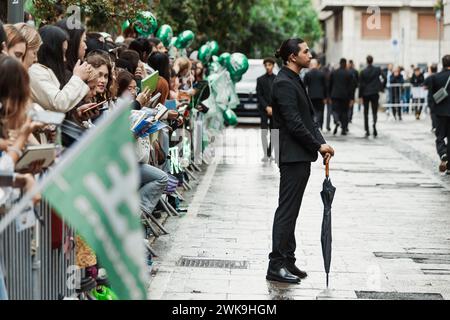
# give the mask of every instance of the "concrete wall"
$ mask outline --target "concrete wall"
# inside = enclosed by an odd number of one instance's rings
[[[326,34],[328,37],[328,48],[326,53],[327,63],[336,64],[342,56],[355,61],[356,66],[364,65],[366,56],[370,54],[374,56],[375,62],[384,64],[391,63],[398,65],[408,66],[412,64],[422,63],[427,64],[437,62],[438,58],[438,40],[418,40],[418,14],[421,12],[430,12],[430,9],[419,9],[407,7],[396,8],[390,9],[391,15],[391,39],[381,40],[372,40],[362,39],[361,20],[364,9],[348,6],[343,9],[343,42],[334,43],[334,16],[326,20]],[[448,29],[447,34],[442,37],[442,55],[450,52],[450,23],[446,28]],[[391,42],[395,39],[398,41],[399,45],[395,48]]]

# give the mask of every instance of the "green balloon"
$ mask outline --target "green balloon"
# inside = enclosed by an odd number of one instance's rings
[[[236,126],[238,122],[236,113],[232,110],[230,109],[226,109],[223,113],[224,120],[226,124],[233,126]]]
[[[170,44],[173,37],[173,31],[170,25],[165,24],[161,26],[157,32],[156,37],[160,39],[163,42],[164,46],[168,47]]]
[[[234,83],[236,83],[242,80],[242,75],[234,74],[235,75],[230,75],[231,79]]]
[[[219,45],[217,41],[213,40],[213,41],[208,42],[209,46],[211,49],[212,56],[213,55],[218,55],[219,51]]]
[[[248,60],[246,56],[244,54],[240,53],[233,53],[230,58],[230,62],[226,66],[226,67],[229,72],[232,79],[235,78],[240,75],[241,77],[248,70],[249,66]]]
[[[153,34],[153,33],[157,28],[157,20],[156,18],[151,12],[147,11],[138,12],[135,23],[135,28],[138,33],[142,36],[147,37]]]
[[[122,32],[130,27],[130,22],[128,19],[124,21],[121,26]]]
[[[222,66],[226,67],[224,66],[228,65],[231,57],[231,54],[227,52],[223,53],[219,56],[219,62]]]
[[[194,41],[195,35],[191,30],[184,30],[178,37],[178,39],[175,45],[178,49],[181,49],[189,47],[192,43]]]
[[[198,58],[203,64],[207,64],[211,58],[211,48],[206,44],[205,44],[201,46],[198,52]]]
[[[218,72],[222,69],[222,67],[218,62],[214,62],[214,61],[210,63],[209,62],[208,69],[209,74],[219,73]]]
[[[170,42],[169,47],[171,47],[175,46],[175,44],[178,40],[178,38],[176,37],[172,37],[171,41]]]

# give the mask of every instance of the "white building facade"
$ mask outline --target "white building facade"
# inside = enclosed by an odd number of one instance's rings
[[[424,67],[429,64],[438,62],[439,54],[439,30],[434,10],[435,0],[379,0],[375,1],[363,0],[314,0],[314,4],[319,13],[324,31],[324,37],[318,48],[325,55],[326,63],[337,64],[342,57],[353,60],[358,68],[364,65],[368,54],[373,56],[376,64],[385,66],[390,63],[408,68],[412,64]],[[446,34],[442,22],[441,27],[441,56],[450,52],[450,31]],[[449,16],[445,15],[444,21]]]

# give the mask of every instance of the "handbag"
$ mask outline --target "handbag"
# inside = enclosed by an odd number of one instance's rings
[[[434,94],[433,93],[433,98],[436,104],[438,104],[440,103],[448,97],[447,87],[448,87],[450,80],[450,75],[446,83],[445,87],[444,87],[440,89]]]

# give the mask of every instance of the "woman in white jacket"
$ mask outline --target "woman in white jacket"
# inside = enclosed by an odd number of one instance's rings
[[[88,78],[93,69],[89,64],[78,61],[73,70],[73,74],[70,79],[65,67],[65,54],[68,44],[68,34],[63,30],[54,26],[44,26],[39,32],[43,42],[38,52],[38,59],[39,63],[32,65],[29,70],[31,90],[31,94],[33,101],[40,105],[45,109],[60,112],[68,112],[76,106],[90,90],[85,82]]]

